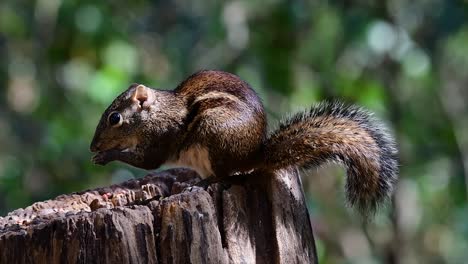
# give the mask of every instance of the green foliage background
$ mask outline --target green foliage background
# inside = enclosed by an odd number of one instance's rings
[[[5,0],[0,2],[0,215],[5,215],[10,210],[61,194],[109,184],[130,178],[143,176],[145,172],[120,164],[98,167],[91,164],[88,146],[101,113],[114,97],[134,82],[144,83],[152,87],[173,88],[188,75],[200,69],[220,69],[238,74],[252,85],[263,99],[273,124],[285,113],[297,110],[324,99],[337,99],[362,105],[372,110],[392,127],[398,139],[401,159],[401,176],[393,203],[376,216],[374,221],[364,225],[356,214],[346,208],[343,195],[344,169],[330,166],[306,173],[304,179],[321,263],[375,263],[379,262],[420,263],[464,263],[468,257],[468,103],[468,5],[466,1],[443,0],[385,1],[282,1],[278,0],[196,1],[181,0],[163,1],[141,1]]]

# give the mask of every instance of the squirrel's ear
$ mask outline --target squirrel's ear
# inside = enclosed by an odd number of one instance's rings
[[[154,96],[151,90],[147,87],[141,84],[135,88],[134,93],[132,97],[132,100],[139,103],[139,107],[148,107],[154,100]]]

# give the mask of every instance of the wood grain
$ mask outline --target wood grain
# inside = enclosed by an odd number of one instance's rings
[[[316,255],[313,235],[298,172],[293,168],[272,173],[258,173],[244,176],[242,182],[213,184],[207,190],[197,187],[185,189],[198,181],[197,175],[190,170],[176,169],[150,174],[143,178],[129,181],[117,185],[66,195],[62,195],[52,200],[36,203],[24,209],[18,209],[0,218],[0,263],[316,263]]]

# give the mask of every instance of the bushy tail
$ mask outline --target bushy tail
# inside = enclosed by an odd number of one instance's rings
[[[351,206],[356,206],[359,211],[365,215],[374,212],[377,206],[391,194],[398,172],[397,151],[394,140],[382,124],[372,118],[372,114],[355,106],[346,106],[340,103],[321,103],[307,111],[299,113],[281,122],[279,129],[272,133],[267,140],[265,162],[269,169],[277,169],[293,165],[305,168],[315,167],[327,162],[338,162],[344,165],[347,171],[346,190],[346,196]]]

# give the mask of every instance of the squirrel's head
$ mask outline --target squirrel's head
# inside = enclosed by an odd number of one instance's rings
[[[103,114],[97,126],[90,148],[92,152],[102,153],[108,151],[136,152],[140,153],[145,152],[148,147],[157,148],[159,144],[155,141],[163,141],[169,133],[175,134],[176,130],[181,125],[185,109],[179,103],[177,97],[170,91],[156,90],[141,84],[133,84],[124,92],[116,98]],[[159,139],[157,135],[161,136]]]

